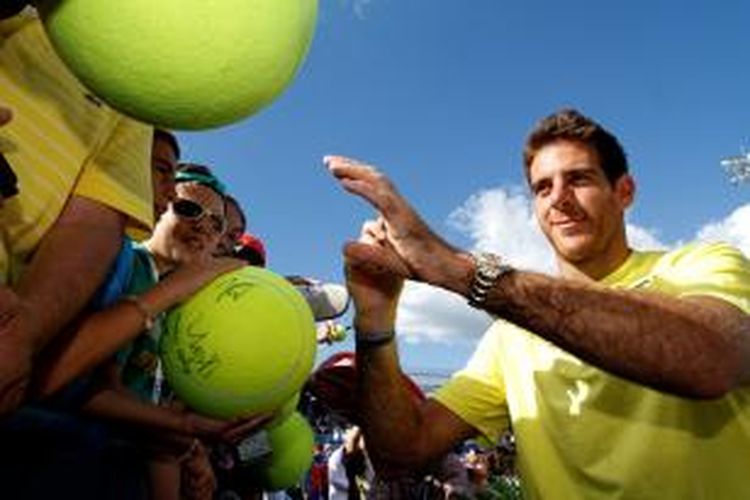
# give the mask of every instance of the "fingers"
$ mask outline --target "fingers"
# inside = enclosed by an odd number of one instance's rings
[[[367,200],[377,209],[382,212],[387,212],[393,204],[394,199],[400,199],[394,186],[385,176],[373,167],[353,159],[340,156],[325,156],[323,162],[329,170],[341,183],[346,190]]]
[[[387,240],[387,229],[384,221],[382,217],[375,220],[366,221],[362,227],[360,238],[360,242],[372,244],[385,244]]]
[[[376,274],[387,272],[406,278],[410,277],[412,273],[395,250],[388,237],[388,227],[383,217],[368,221],[363,224],[359,242],[365,246],[352,245],[348,255],[350,259],[349,264]],[[367,246],[374,246],[379,248],[367,248]],[[347,252],[345,248],[345,257]]]
[[[407,279],[411,278],[412,273],[403,261],[399,258],[397,254],[388,248],[363,242],[354,242],[346,244],[343,251],[347,268],[353,268],[367,273],[371,275],[392,275]]]
[[[231,424],[230,428],[226,429],[222,434],[222,439],[231,443],[235,443],[244,437],[259,429],[270,421],[273,417],[273,413],[263,413],[239,420]]]

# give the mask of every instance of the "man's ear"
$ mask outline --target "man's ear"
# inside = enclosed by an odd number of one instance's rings
[[[633,203],[636,192],[636,184],[634,178],[629,174],[624,174],[616,181],[614,189],[623,210],[628,208]]]

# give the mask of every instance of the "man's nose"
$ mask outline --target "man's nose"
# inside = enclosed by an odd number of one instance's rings
[[[560,180],[553,183],[552,191],[550,197],[551,205],[557,208],[563,207],[570,203],[572,194],[572,191],[570,187],[566,182]]]

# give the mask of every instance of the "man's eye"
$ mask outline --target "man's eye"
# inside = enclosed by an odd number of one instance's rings
[[[535,185],[532,190],[534,194],[534,195],[539,196],[544,195],[548,193],[550,189],[550,185],[547,183],[541,183],[536,185]]]

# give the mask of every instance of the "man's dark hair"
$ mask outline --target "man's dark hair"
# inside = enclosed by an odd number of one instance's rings
[[[524,153],[524,162],[527,180],[529,176],[529,168],[537,153],[545,146],[558,140],[566,140],[580,143],[593,149],[597,154],[600,160],[602,169],[610,184],[614,185],[620,177],[628,172],[628,165],[626,155],[617,138],[598,123],[574,109],[567,108],[556,112],[544,118],[536,124],[527,138]]]
[[[241,220],[242,226],[242,232],[245,233],[247,223],[245,214],[243,208],[240,204],[237,199],[232,196],[228,194],[225,197],[225,207],[232,205],[236,208]]]
[[[171,132],[167,130],[159,128],[154,128],[153,135],[153,140],[163,140],[169,144],[172,148],[175,154],[175,158],[178,160],[180,159],[181,153],[178,140],[175,135]]]

